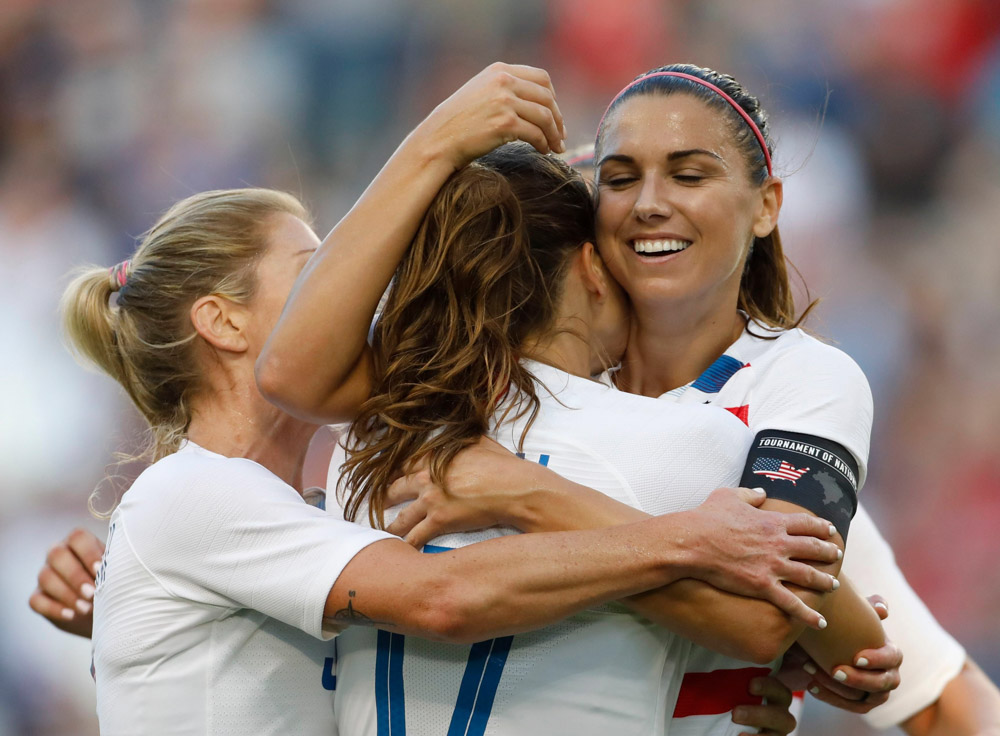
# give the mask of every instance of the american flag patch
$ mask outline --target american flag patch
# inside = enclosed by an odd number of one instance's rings
[[[773,480],[785,480],[790,481],[794,486],[799,478],[810,470],[810,468],[798,469],[784,461],[773,458],[758,458],[753,462],[752,471],[755,474],[762,475]]]

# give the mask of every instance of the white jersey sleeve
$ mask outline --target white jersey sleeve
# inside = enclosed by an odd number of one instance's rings
[[[760,372],[755,381],[748,425],[755,433],[767,429],[812,435],[841,444],[853,455],[859,466],[858,488],[862,487],[866,475],[873,415],[873,400],[868,381],[858,365],[845,353],[797,330],[783,334],[761,360]]]
[[[947,683],[958,675],[966,659],[966,653],[962,646],[944,630],[907,582],[896,563],[894,554],[863,507],[859,507],[852,525],[850,545],[841,569],[850,579],[855,588],[864,596],[879,594],[889,603],[890,615],[882,624],[889,639],[904,651],[904,660],[900,670],[901,686],[891,694],[888,702],[876,708],[863,718],[874,727],[882,729],[897,725],[937,700]]]
[[[151,476],[128,493],[119,510],[121,532],[138,559],[170,596],[215,606],[252,609],[320,638],[327,638],[340,630],[323,625],[323,610],[328,593],[345,565],[364,547],[392,535],[345,522],[305,503],[296,491],[257,463],[241,458],[224,458],[193,446],[151,467]]]

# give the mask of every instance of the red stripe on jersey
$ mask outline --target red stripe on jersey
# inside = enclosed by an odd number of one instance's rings
[[[686,673],[683,679],[673,717],[682,718],[691,716],[724,714],[739,705],[760,705],[763,697],[751,695],[749,691],[750,681],[755,678],[770,675],[770,669],[763,667],[720,670],[703,673]]]
[[[732,413],[746,425],[748,426],[748,405],[743,405],[738,407],[726,407],[726,410]]]

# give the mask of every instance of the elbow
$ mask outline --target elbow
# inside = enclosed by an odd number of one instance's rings
[[[743,650],[741,658],[747,661],[762,665],[770,664],[782,656],[795,639],[798,633],[797,629],[786,615],[776,609],[759,620],[753,636],[748,638],[741,645]]]
[[[295,397],[290,395],[293,382],[289,381],[282,368],[280,360],[270,351],[265,348],[256,361],[254,370],[257,386],[262,396],[270,402],[286,410],[289,401]]]
[[[442,580],[435,587],[434,595],[429,597],[427,602],[412,609],[412,613],[416,616],[415,626],[429,638],[439,641],[455,644],[471,644],[490,637],[493,633],[488,629],[489,625],[487,606],[473,595],[472,587],[466,582],[458,579]]]

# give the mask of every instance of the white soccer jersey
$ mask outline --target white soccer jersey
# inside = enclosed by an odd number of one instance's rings
[[[866,476],[872,413],[872,399],[868,383],[857,364],[842,352],[811,337],[800,330],[771,331],[751,323],[751,331],[777,339],[763,339],[746,332],[694,382],[659,397],[679,403],[708,403],[725,408],[745,421],[754,434],[762,430],[782,430],[821,437],[841,444],[853,455],[859,466],[858,488]],[[961,646],[941,628],[903,578],[890,549],[860,506],[851,528],[849,543],[842,569],[862,595],[877,593],[889,600],[892,613],[883,625],[889,638],[905,652],[901,684],[886,703],[863,717],[872,725],[882,729],[898,723],[936,700],[945,684],[958,673],[966,656]],[[738,734],[727,713],[713,717],[708,713],[697,715],[699,705],[719,700],[718,693],[731,689],[738,670],[752,671],[750,666],[693,646],[679,700],[677,717],[671,727],[671,735]],[[696,704],[684,712],[684,703]]]
[[[325,736],[337,733],[333,714],[334,660],[332,629],[323,630],[323,610],[328,593],[344,566],[365,546],[391,535],[347,523],[305,503],[299,494],[267,469],[248,459],[223,457],[189,443],[141,473],[114,512],[97,585],[93,643],[98,715],[104,736],[179,735],[311,734]]]
[[[462,647],[354,627],[338,637],[337,716],[341,733],[362,736],[403,736],[407,733],[474,736],[558,733],[647,736],[666,732],[689,642],[613,604],[587,611],[538,631]],[[752,437],[745,426],[729,413],[709,407],[679,407],[666,413],[656,400],[629,395],[533,362],[529,366],[539,380],[540,410],[522,447],[526,461],[541,462],[562,475],[650,513],[659,514],[692,508],[718,487],[737,481]],[[479,533],[450,535],[434,540],[429,550],[462,546],[515,530],[494,529]],[[495,429],[495,439],[515,452],[524,424],[523,420]],[[340,456],[334,456],[329,487],[336,487]]]

